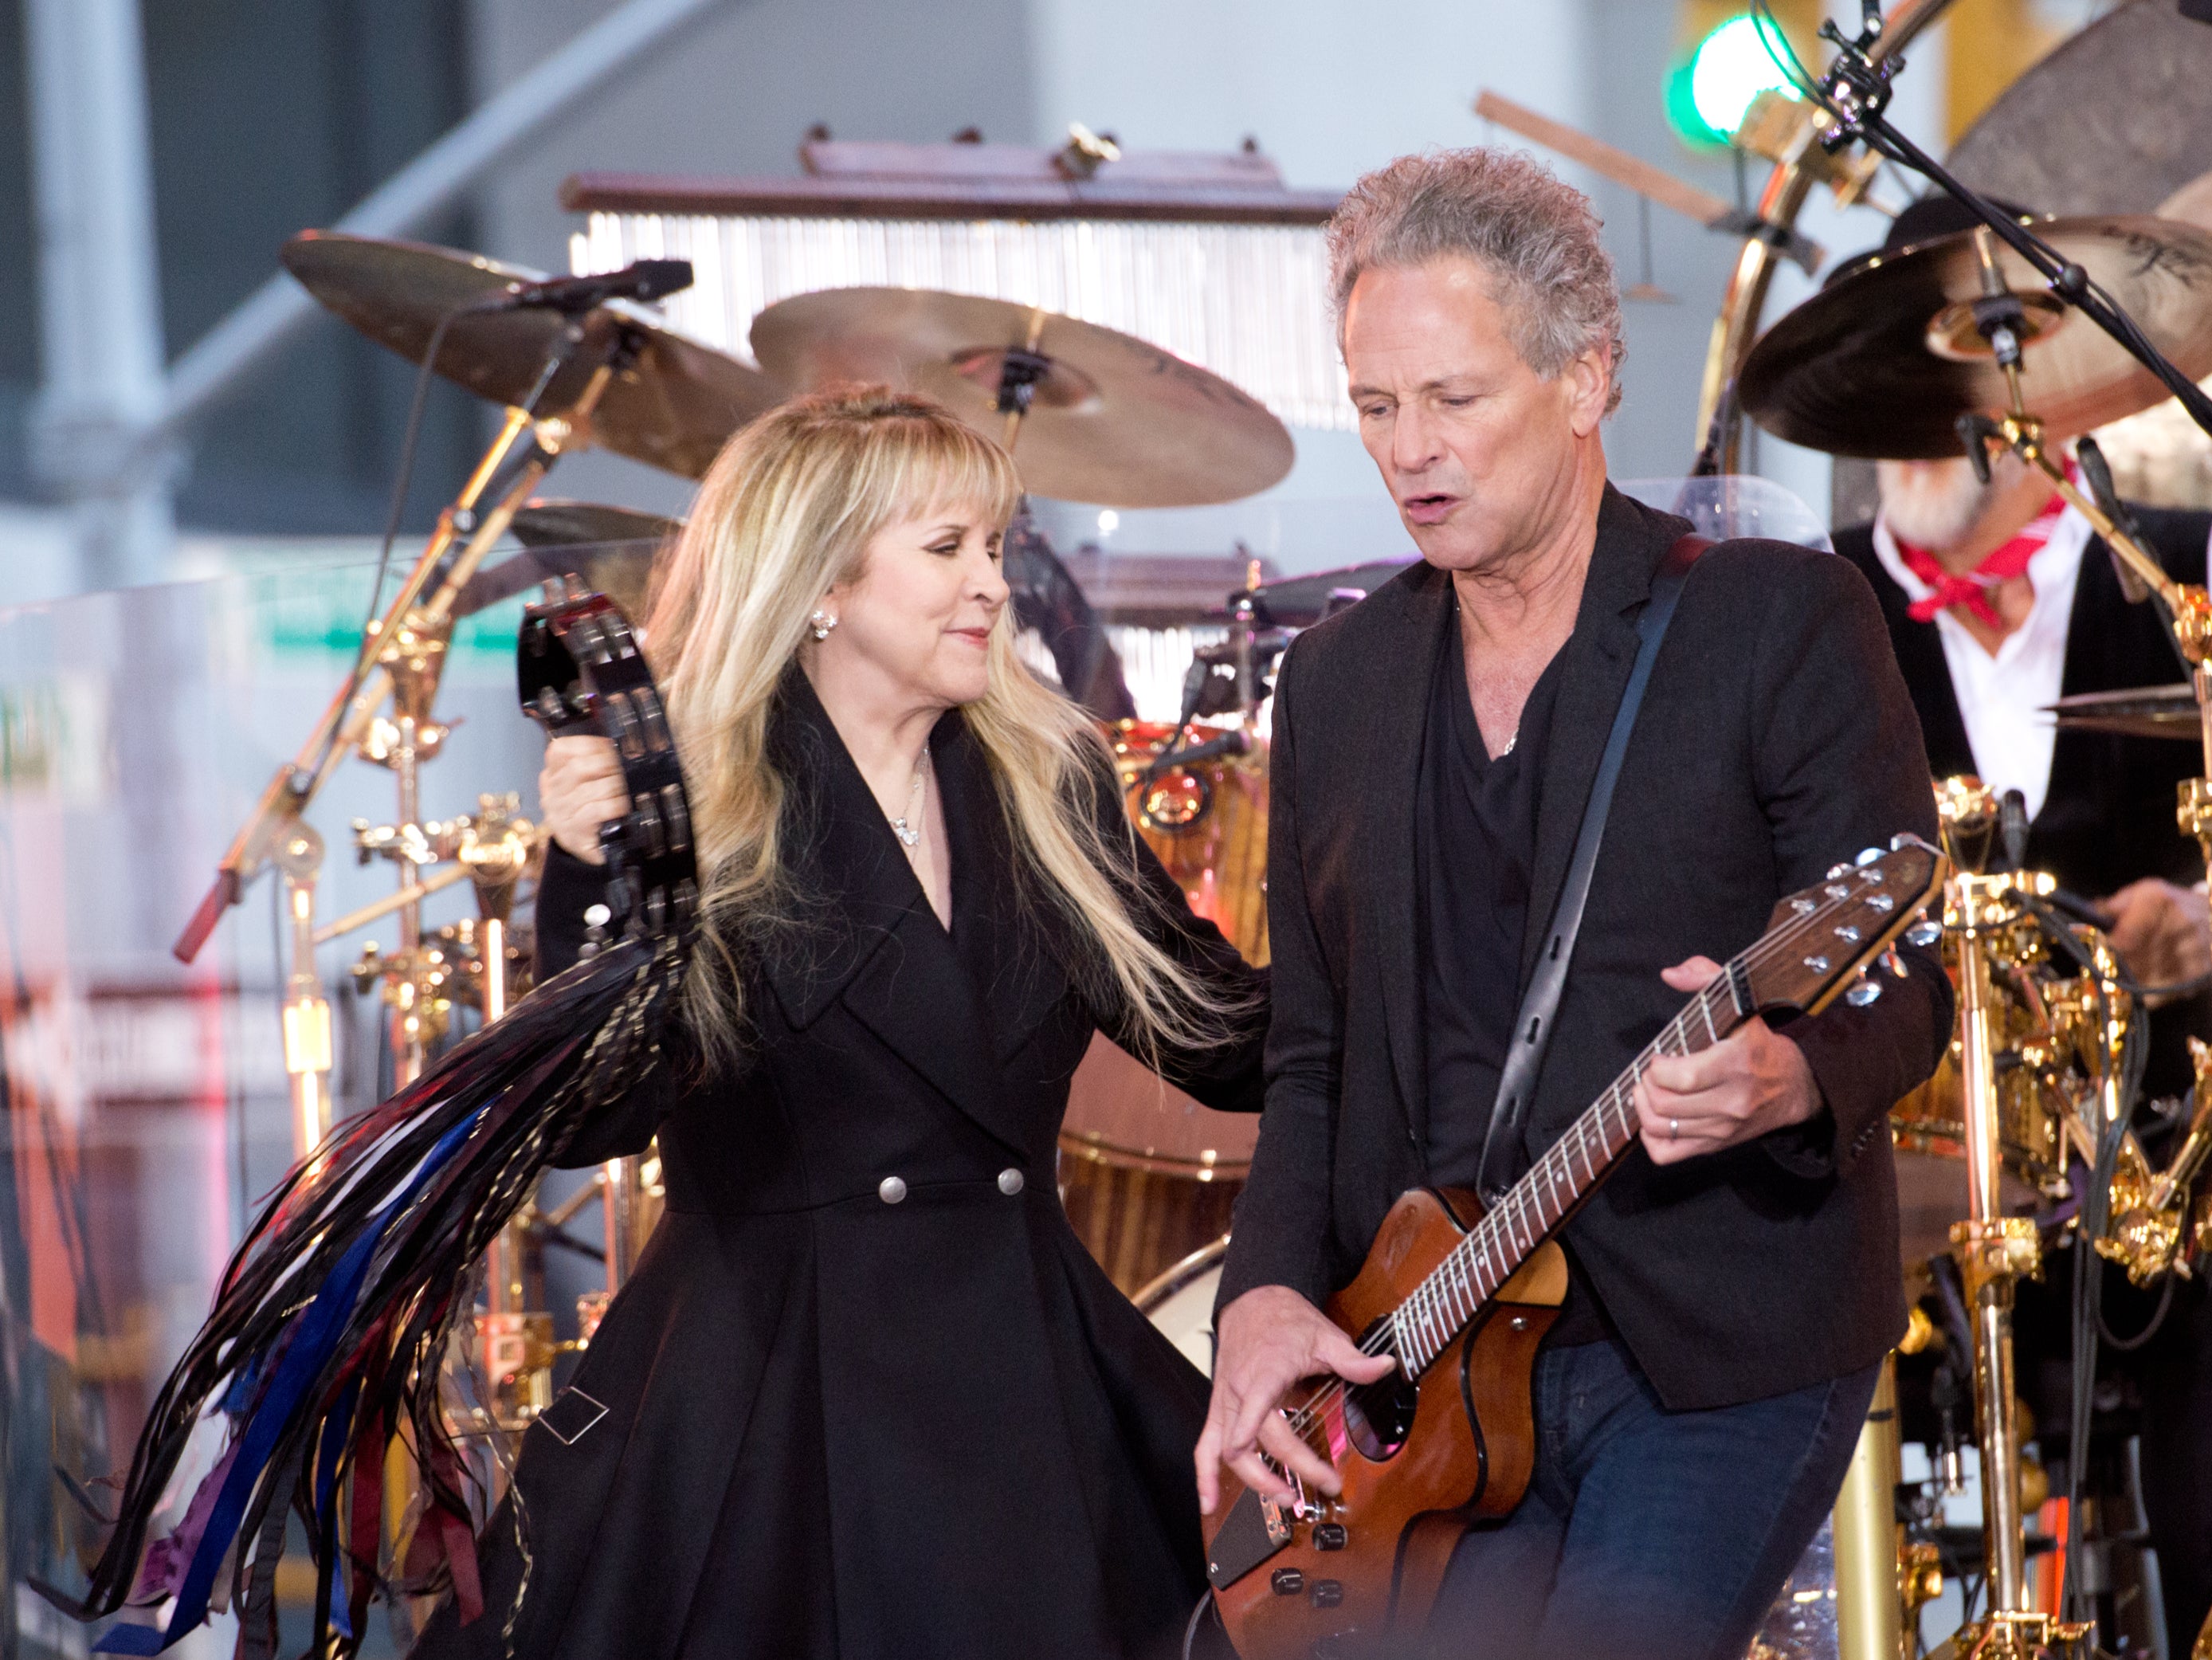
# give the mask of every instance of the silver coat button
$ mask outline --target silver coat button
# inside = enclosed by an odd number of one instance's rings
[[[997,1186],[1001,1193],[1010,1197],[1022,1193],[1026,1180],[1022,1171],[1015,1167],[1009,1167],[1000,1171],[997,1178]]]
[[[894,1175],[884,1177],[879,1184],[878,1190],[880,1200],[887,1205],[895,1205],[900,1202],[908,1195],[908,1186],[902,1178]]]

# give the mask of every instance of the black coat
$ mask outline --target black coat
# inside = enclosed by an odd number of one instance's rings
[[[2175,819],[2176,784],[2202,770],[2201,746],[2191,741],[2160,740],[2069,730],[2057,735],[2047,797],[2031,826],[2027,863],[2087,897],[2106,895],[2133,880],[2153,874],[2186,885],[2203,875],[2203,858],[2194,841],[2182,836]],[[2065,696],[2177,682],[2186,678],[2155,605],[2128,605],[2103,541],[2093,538],[2085,550],[2069,617],[2061,690]],[[1838,531],[1835,545],[1867,577],[1879,599],[1896,658],[1917,712],[1936,777],[1977,771],[1936,623],[1911,618],[1907,596],[1875,556],[1870,524]],[[2212,514],[2136,508],[2145,540],[2171,575],[2185,583],[2203,582]]]
[[[1918,731],[1868,587],[1845,562],[1785,544],[1734,542],[1707,550],[1691,575],[1656,662],[1620,777],[1571,973],[1524,1138],[1532,1155],[1561,1133],[1682,1006],[1658,970],[1697,952],[1723,960],[1761,934],[1779,897],[1901,830],[1933,839],[1936,826]],[[1426,1086],[1411,808],[1437,653],[1457,647],[1449,577],[1419,563],[1355,606],[1299,636],[1281,670],[1273,721],[1269,868],[1274,1012],[1268,1048],[1268,1099],[1250,1181],[1239,1202],[1221,1297],[1278,1282],[1320,1302],[1353,1274],[1392,1201],[1423,1179]],[[1616,1328],[1669,1408],[1712,1407],[1790,1390],[1872,1364],[1905,1324],[1887,1109],[1931,1070],[1950,1026],[1950,991],[1932,956],[1912,952],[1911,976],[1864,1011],[1843,1006],[1795,1027],[1826,1103],[1814,1123],[1662,1171],[1637,1149],[1568,1228],[1566,1239]],[[1529,917],[1552,914],[1601,751],[1638,648],[1633,625],[1659,561],[1687,526],[1608,489],[1560,688],[1540,791]],[[1545,930],[1528,929],[1522,985]]]
[[[787,855],[806,921],[748,978],[757,1039],[743,1072],[684,1090],[648,1085],[568,1155],[575,1164],[638,1149],[659,1128],[668,1213],[605,1318],[553,1424],[572,1430],[598,1402],[606,1415],[567,1445],[542,1421],[525,1436],[517,1475],[534,1556],[514,1652],[577,1660],[1119,1656],[1171,1644],[1204,1584],[1190,1455],[1206,1403],[1205,1381],[1112,1286],[1073,1233],[1056,1195],[1054,1147],[1072,1075],[1096,1027],[1126,1037],[1121,1019],[1075,989],[1058,927],[1026,914],[994,788],[961,714],[947,714],[930,740],[951,848],[953,927],[940,927],[875,801],[801,675],[782,690],[769,741],[792,788]],[[416,1653],[495,1657],[519,1573],[510,1515],[502,1509],[485,1534],[487,1614],[465,1628],[442,1607]],[[1218,987],[1255,994],[1262,984],[1153,864],[1154,937]],[[1231,1043],[1171,1058],[1176,1080],[1216,1107],[1257,1110],[1263,1001]],[[540,893],[541,927],[571,950],[596,876],[563,854]],[[1096,811],[1126,836],[1116,791],[1102,775]]]

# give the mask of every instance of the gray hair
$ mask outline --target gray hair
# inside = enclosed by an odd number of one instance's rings
[[[1521,359],[1539,375],[1551,380],[1577,357],[1594,349],[1609,352],[1608,414],[1620,404],[1626,343],[1615,270],[1600,240],[1601,223],[1588,198],[1558,179],[1548,168],[1524,154],[1472,147],[1404,156],[1358,180],[1327,226],[1332,309],[1341,345],[1346,305],[1359,276],[1375,267],[1408,267],[1455,255],[1480,261],[1493,278],[1492,297],[1507,311],[1510,336]]]

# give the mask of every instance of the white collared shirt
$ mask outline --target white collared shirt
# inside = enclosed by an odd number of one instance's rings
[[[2088,522],[2069,505],[2043,547],[2031,557],[2027,572],[2035,598],[2025,624],[2006,636],[1992,656],[1947,609],[1934,617],[1979,779],[1999,793],[2017,787],[2023,794],[2030,820],[2039,814],[2048,793],[2057,729],[2048,708],[2062,694],[2069,627],[2081,561],[2092,532]],[[1877,519],[1873,533],[1874,549],[1882,566],[1913,602],[1926,598],[1933,590],[1906,569],[1885,519]]]

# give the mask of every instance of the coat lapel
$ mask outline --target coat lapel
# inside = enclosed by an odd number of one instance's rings
[[[1419,961],[1414,812],[1426,716],[1439,654],[1453,642],[1450,579],[1445,573],[1422,562],[1376,591],[1364,605],[1393,606],[1401,612],[1392,633],[1411,642],[1408,654],[1378,675],[1371,739],[1372,767],[1365,797],[1363,846],[1373,850],[1376,903],[1374,953],[1382,982],[1386,1025],[1395,1075],[1414,1135],[1426,1145],[1427,1067]]]
[[[1057,919],[1042,919],[1016,886],[1017,863],[1006,812],[987,760],[963,720],[955,714],[941,722],[933,739],[933,760],[940,782],[952,863],[953,946],[974,988],[979,991],[994,1051],[1001,1062],[1014,1055],[1070,989],[1062,952],[1048,946],[1045,930]]]
[[[765,954],[763,972],[793,1025],[804,1030],[836,1000],[964,1113],[1013,1148],[1024,1146],[990,1040],[987,1011],[969,972],[931,908],[884,817],[804,676],[795,671],[785,678],[771,721],[770,748],[793,792],[787,808],[787,865],[799,915],[795,926]],[[956,711],[933,734],[933,757],[949,724],[965,732]]]
[[[1567,642],[1538,798],[1535,854],[1521,960],[1520,985],[1527,986],[1559,897],[1591,787],[1633,665],[1638,644],[1633,616],[1649,597],[1651,578],[1669,548],[1692,527],[1686,521],[1644,508],[1607,485],[1601,504],[1596,538],[1573,631]]]

